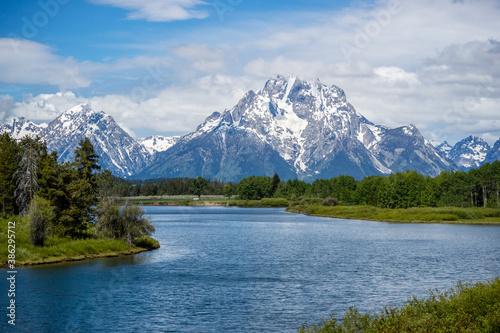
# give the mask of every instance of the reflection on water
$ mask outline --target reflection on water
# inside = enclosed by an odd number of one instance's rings
[[[383,305],[396,306],[412,295],[425,296],[429,288],[450,288],[457,280],[478,281],[500,275],[500,226],[484,226],[422,224],[414,225],[328,219],[287,213],[280,209],[252,209],[217,207],[145,207],[146,213],[151,216],[156,228],[155,236],[161,243],[161,249],[136,255],[32,267],[18,270],[18,330],[28,332],[100,331],[113,332],[293,332],[305,322],[315,322],[333,312],[340,314],[349,306],[356,305],[362,311],[380,311]]]

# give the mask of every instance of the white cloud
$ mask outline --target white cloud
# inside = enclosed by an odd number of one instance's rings
[[[500,131],[487,124],[496,124],[500,94],[500,8],[496,0],[455,1],[445,0],[386,0],[369,7],[351,7],[338,12],[306,13],[283,12],[277,17],[274,13],[239,21],[233,25],[229,19],[223,26],[207,26],[206,31],[190,31],[176,35],[176,40],[158,41],[166,54],[158,50],[130,59],[122,59],[106,64],[77,62],[73,59],[56,56],[53,49],[37,43],[30,45],[41,56],[38,60],[25,55],[16,59],[11,53],[7,59],[14,72],[0,61],[0,80],[5,82],[53,84],[63,87],[79,87],[87,85],[102,96],[87,98],[91,105],[113,115],[119,122],[130,128],[149,127],[157,131],[191,131],[212,112],[232,107],[247,90],[262,88],[266,80],[277,74],[293,74],[305,79],[319,78],[323,83],[343,88],[354,107],[371,121],[395,127],[413,123],[430,139],[447,140],[451,143],[471,134],[480,135],[489,140],[500,135]],[[153,20],[191,19],[202,1],[173,1],[94,0],[95,3],[112,5],[132,11],[130,18]],[[163,4],[180,8],[185,14],[170,17]],[[16,108],[17,115],[23,106],[31,114],[36,115],[35,108],[25,101]],[[355,47],[351,57],[346,57],[344,45]],[[100,88],[124,86],[111,92]],[[35,75],[39,68],[46,69],[45,75]],[[68,104],[80,98],[67,97]],[[66,71],[77,74],[61,76]],[[35,73],[29,76],[30,67]],[[0,54],[6,54],[2,47]]]
[[[175,55],[190,62],[192,68],[198,71],[208,73],[220,73],[224,69],[226,62],[226,56],[224,50],[209,47],[203,43],[202,45],[196,44],[184,44],[169,48]]]
[[[30,120],[38,123],[43,122],[49,122],[54,119],[63,112],[79,104],[88,102],[87,98],[77,97],[72,91],[67,91],[65,92],[59,92],[55,94],[42,94],[35,96],[25,95],[22,101],[12,103],[8,106],[8,110],[3,120],[3,122],[12,117],[24,117]]]
[[[155,22],[164,22],[180,20],[197,19],[202,19],[209,16],[208,12],[204,10],[195,10],[199,6],[207,5],[206,2],[198,0],[115,0],[90,0],[92,3],[104,5],[108,5],[132,11],[128,16],[128,18],[133,20],[142,19]]]
[[[52,94],[43,94],[35,96],[26,96],[23,101],[13,103],[10,96],[0,96],[0,115],[4,114],[10,117],[18,117],[22,116],[36,122],[47,122],[53,119],[66,110],[80,103],[88,103],[95,111],[103,111],[113,116],[116,121],[125,128],[129,133],[133,133],[134,128],[151,128],[160,132],[191,132],[213,112],[217,111],[221,112],[226,108],[232,108],[251,86],[261,86],[257,83],[242,77],[235,77],[219,75],[209,75],[191,81],[185,85],[171,86],[158,92],[154,97],[140,101],[124,95],[110,95],[86,98],[77,96],[72,92]],[[5,122],[7,117],[3,117],[0,122]]]
[[[89,64],[80,63],[71,57],[65,58],[54,54],[51,47],[32,41],[7,38],[0,38],[0,82],[19,84],[46,84],[58,86],[62,89],[69,89],[88,86],[91,82],[89,78],[81,71]]]
[[[124,124],[131,129],[148,127],[160,132],[191,132],[213,112],[218,111],[220,112],[235,105],[251,86],[255,86],[255,82],[249,80],[243,77],[235,77],[220,75],[208,75],[181,85],[174,85],[160,91],[154,97],[142,101],[138,101],[119,95],[109,95],[102,97],[94,97],[89,101],[93,109],[105,111],[110,114],[119,122]]]

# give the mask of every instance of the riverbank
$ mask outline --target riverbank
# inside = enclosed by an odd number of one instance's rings
[[[46,264],[50,264],[68,262],[80,261],[93,259],[117,257],[122,256],[133,255],[144,252],[149,251],[148,249],[140,248],[133,248],[129,251],[111,252],[107,252],[95,254],[89,254],[71,257],[51,257],[38,261],[26,261],[16,262],[16,266],[30,266]],[[8,266],[4,266],[5,269]]]
[[[500,209],[482,208],[431,207],[417,207],[405,209],[386,209],[370,206],[336,206],[304,205],[291,205],[285,210],[294,213],[299,213],[307,215],[344,219],[351,219],[403,223],[436,223],[459,224],[489,224],[496,225],[500,224]]]
[[[123,206],[128,205],[153,206],[191,206],[195,207],[214,206],[239,207],[264,208],[269,207],[280,207],[284,208],[288,207],[290,203],[287,199],[281,198],[264,198],[260,200],[243,200],[232,198],[229,199],[222,196],[202,196],[200,199],[192,196],[164,196],[158,197],[152,196],[154,197],[123,197],[118,199],[118,203]]]
[[[229,199],[222,196],[202,196],[200,200],[192,196],[163,196],[159,197],[124,197],[119,199],[120,205],[165,206],[192,206],[196,207],[205,206],[229,206],[256,208],[277,207],[285,208],[289,212],[315,216],[345,219],[352,219],[399,223],[436,223],[459,224],[491,224],[496,225],[500,224],[500,209],[488,208],[429,207],[416,207],[405,209],[387,209],[370,206],[323,206],[318,203],[312,204],[302,204],[303,201],[323,201],[319,199],[304,200],[292,202],[283,198],[265,198],[261,200],[241,200],[233,198]]]
[[[150,250],[156,249],[161,246],[158,241],[147,236],[134,240],[134,246],[128,245],[124,240],[100,238],[75,239],[56,237],[48,237],[43,246],[33,246],[30,241],[29,234],[29,229],[25,220],[17,217],[12,217],[8,219],[0,219],[0,242],[2,245],[0,248],[0,268],[7,268],[9,264],[13,264],[15,267],[75,261],[98,258],[113,257],[125,255],[132,255]],[[12,228],[7,228],[9,224]]]
[[[48,240],[46,246],[42,247],[36,247],[24,242],[17,242],[15,249],[15,267],[78,261],[98,258],[115,257],[129,255],[134,255],[143,252],[156,249],[160,247],[159,243],[155,240],[151,239],[150,243],[147,247],[135,246],[129,246],[124,240],[106,239],[92,239],[76,240],[53,238]],[[3,269],[8,267],[8,254],[4,249],[0,250],[2,261],[0,265]]]
[[[458,283],[456,287],[444,292],[431,291],[428,299],[418,299],[414,297],[401,306],[394,308],[387,308],[379,314],[368,314],[361,315],[356,308],[350,308],[344,315],[341,322],[332,314],[329,320],[323,320],[320,325],[305,325],[297,332],[301,333],[330,332],[492,332],[500,332],[500,281],[498,277],[485,283],[467,284]]]

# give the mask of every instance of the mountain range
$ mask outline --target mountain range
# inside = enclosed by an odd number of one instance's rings
[[[492,148],[482,139],[470,136],[452,147],[445,142],[435,147],[425,139],[414,125],[392,128],[374,124],[358,113],[347,100],[344,91],[336,86],[327,87],[318,80],[307,81],[294,77],[278,76],[269,80],[261,90],[248,92],[233,108],[213,113],[193,132],[181,137],[152,136],[144,139],[135,139],[119,126],[109,114],[92,110],[87,104],[78,105],[64,112],[50,123],[38,125],[24,118],[13,119],[10,124],[0,125],[0,132],[6,131],[19,140],[23,135],[39,136],[46,141],[49,149],[57,151],[61,160],[70,161],[74,159],[73,153],[80,140],[87,136],[93,144],[104,168],[109,168],[116,176],[137,178],[174,177],[195,177],[199,176],[226,181],[236,181],[251,175],[261,175],[272,176],[276,171],[283,180],[297,178],[309,181],[319,178],[329,178],[341,175],[351,175],[358,179],[371,175],[382,175],[414,169],[421,174],[435,176],[444,170],[469,169],[500,158],[500,139]]]

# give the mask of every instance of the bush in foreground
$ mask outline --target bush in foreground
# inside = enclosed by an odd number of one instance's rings
[[[138,238],[134,240],[134,246],[139,247],[150,250],[159,248],[160,246],[159,242],[156,240],[148,236],[143,236],[145,237]]]
[[[361,315],[355,307],[349,309],[345,314],[341,322],[332,314],[329,320],[324,319],[320,325],[305,325],[297,331],[301,333],[326,332],[450,332],[500,332],[500,281],[498,277],[488,282],[475,284],[465,283],[458,283],[456,287],[444,292],[431,291],[428,299],[424,300],[414,297],[402,306],[398,308],[386,308],[379,314],[368,314]]]

